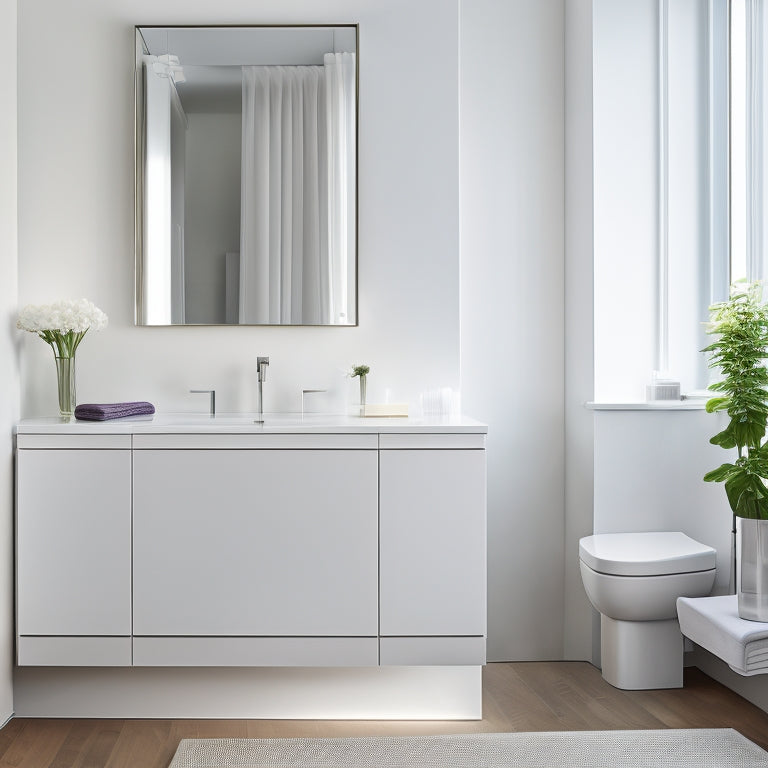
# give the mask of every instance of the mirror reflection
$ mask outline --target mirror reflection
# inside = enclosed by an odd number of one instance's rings
[[[141,325],[213,324],[356,325],[356,281],[357,29],[356,25],[296,27],[136,27],[137,248],[137,323]]]

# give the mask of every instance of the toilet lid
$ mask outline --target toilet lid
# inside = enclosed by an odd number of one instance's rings
[[[581,539],[579,547],[581,560],[593,570],[605,574],[629,576],[648,576],[695,572],[713,569],[716,563],[716,550],[692,539],[681,532],[646,532],[642,533],[616,533],[592,535]]]

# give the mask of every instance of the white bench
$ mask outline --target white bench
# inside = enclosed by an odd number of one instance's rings
[[[722,659],[737,673],[746,676],[768,673],[768,623],[744,620],[738,616],[737,595],[694,598],[682,597],[677,599],[677,611],[682,634],[698,645]]]

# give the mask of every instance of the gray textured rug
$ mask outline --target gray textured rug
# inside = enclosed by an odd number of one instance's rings
[[[732,729],[688,729],[684,730],[584,731],[395,737],[260,739],[183,739],[169,768],[768,768],[768,753]]]

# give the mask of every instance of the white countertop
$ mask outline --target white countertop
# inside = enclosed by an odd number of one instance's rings
[[[138,416],[102,421],[89,421],[56,417],[23,419],[16,425],[17,434],[206,434],[216,433],[225,434],[254,433],[317,434],[434,433],[488,433],[487,425],[465,416],[455,417],[390,417],[374,418],[329,414],[265,414],[263,424],[254,423],[255,414],[222,413],[215,416],[190,413],[157,413],[151,416]]]

